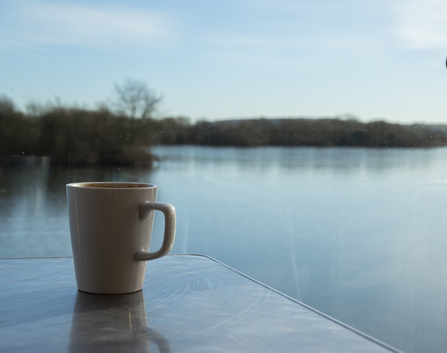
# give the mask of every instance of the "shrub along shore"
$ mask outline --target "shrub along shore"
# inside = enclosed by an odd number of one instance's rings
[[[84,164],[88,165],[107,164],[150,165],[156,157],[150,154],[146,148],[156,144],[253,147],[258,146],[314,146],[327,147],[338,146],[386,148],[397,147],[413,148],[418,147],[434,147],[445,146],[447,142],[447,126],[390,124],[384,121],[364,122],[335,118],[307,119],[303,118],[289,119],[257,119],[209,122],[201,121],[191,124],[188,118],[134,119],[120,116],[106,109],[100,110],[90,110],[74,108],[52,107],[38,114],[26,114],[16,110],[10,102],[3,99],[0,103],[0,159],[7,155],[40,155],[51,156],[51,164]]]

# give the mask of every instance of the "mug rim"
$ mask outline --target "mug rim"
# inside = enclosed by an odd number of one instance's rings
[[[138,190],[156,188],[158,187],[154,184],[147,183],[141,182],[122,182],[116,181],[118,182],[109,181],[105,182],[101,181],[99,182],[78,182],[70,183],[66,184],[66,187],[80,188],[102,190]],[[123,185],[134,185],[137,187],[129,187]],[[122,185],[122,187],[119,186]]]

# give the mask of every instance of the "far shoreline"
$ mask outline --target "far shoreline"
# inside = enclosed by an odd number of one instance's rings
[[[447,145],[447,125],[396,124],[383,121],[361,122],[357,120],[337,117],[329,118],[295,118],[273,119],[260,118],[239,120],[199,121],[193,123],[186,117],[142,118],[132,118],[117,114],[107,109],[89,110],[78,108],[50,107],[36,115],[26,114],[16,110],[11,102],[0,99],[0,165],[10,156],[49,156],[52,165],[137,165],[151,167],[158,157],[151,153],[150,148],[155,145],[170,146],[180,146],[193,145],[197,146],[246,148],[255,147],[314,147],[325,148],[329,147],[354,148],[426,148],[443,147]]]

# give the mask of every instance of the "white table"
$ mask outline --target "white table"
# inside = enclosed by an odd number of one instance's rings
[[[208,257],[192,255],[171,255],[158,260],[148,261],[144,290],[135,294],[106,296],[82,293],[77,290],[72,258],[0,259],[0,352],[240,352],[298,352],[327,353],[356,352],[382,353],[398,351],[256,281]]]

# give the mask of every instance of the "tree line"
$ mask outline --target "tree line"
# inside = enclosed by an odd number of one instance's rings
[[[311,119],[302,118],[290,119],[255,119],[211,122],[202,120],[191,124],[189,119],[182,117],[166,117],[161,119],[147,118],[134,118],[123,113],[112,111],[104,107],[93,110],[66,107],[55,105],[25,113],[16,109],[12,101],[4,97],[0,101],[0,160],[8,155],[50,155],[52,163],[61,164],[151,164],[155,157],[148,152],[148,147],[158,144],[167,145],[188,145],[252,147],[261,146],[315,146],[324,147],[337,146],[389,148],[394,147],[432,147],[445,146],[447,141],[446,126],[392,124],[384,121],[360,122],[354,119],[329,118]]]
[[[339,146],[362,147],[379,147],[383,148],[398,147],[434,147],[445,146],[447,142],[447,127],[417,124],[410,125],[394,124],[383,121],[363,122],[353,119],[343,119],[335,117],[331,118],[310,119],[306,118],[270,119],[265,118],[214,122],[201,121],[191,124],[184,118],[166,118],[158,123],[162,134],[156,138],[158,144],[189,144],[213,146],[232,146],[245,147],[268,146],[309,146],[328,147]]]

